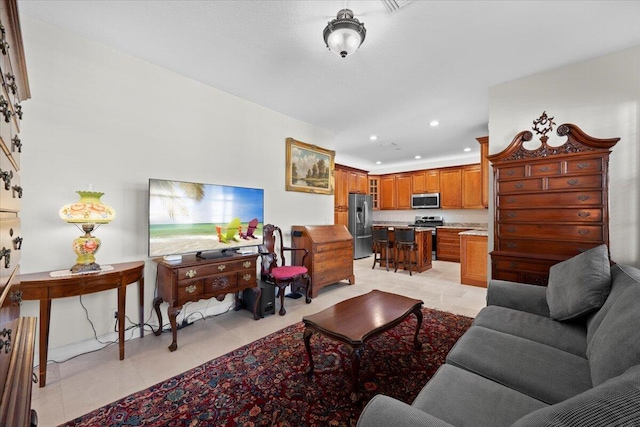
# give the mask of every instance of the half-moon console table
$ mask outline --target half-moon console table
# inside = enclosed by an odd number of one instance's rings
[[[241,306],[238,294],[245,289],[252,289],[256,294],[253,311],[255,321],[260,319],[258,308],[262,291],[258,286],[256,277],[257,267],[257,253],[246,255],[234,254],[205,259],[194,256],[183,256],[182,261],[172,262],[159,258],[153,260],[158,263],[157,270],[158,294],[153,303],[160,327],[154,332],[157,337],[162,333],[162,314],[159,307],[164,301],[170,305],[167,309],[173,338],[169,350],[174,352],[177,348],[177,327],[176,318],[185,303],[212,298],[222,301],[226,295],[231,293],[235,294],[235,311],[240,310]]]
[[[118,296],[119,359],[124,360],[124,345],[126,288],[129,284],[138,282],[139,298],[139,309],[140,337],[143,337],[144,313],[144,261],[112,264],[113,270],[99,272],[58,277],[51,277],[49,272],[32,273],[17,276],[13,291],[22,293],[22,300],[40,300],[39,349],[39,387],[44,387],[46,383],[46,374],[51,304],[51,299],[76,296],[118,288]]]

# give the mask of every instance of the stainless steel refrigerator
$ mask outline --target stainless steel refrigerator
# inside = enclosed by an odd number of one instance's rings
[[[372,199],[370,195],[354,194],[349,194],[348,206],[349,210],[348,221],[348,228],[353,237],[353,249],[354,259],[369,257],[372,253]]]

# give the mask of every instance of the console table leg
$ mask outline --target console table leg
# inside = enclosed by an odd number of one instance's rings
[[[181,307],[175,308],[177,307],[170,307],[168,310],[168,314],[172,332],[172,344],[168,347],[170,351],[174,352],[177,348],[177,327],[176,316],[181,312]]]
[[[313,374],[314,370],[314,364],[312,356],[310,343],[310,339],[314,332],[310,329],[306,328],[303,336],[306,349],[310,366],[310,368],[307,374],[310,376]]]
[[[162,324],[163,319],[162,318],[162,314],[160,310],[160,306],[163,301],[164,300],[160,297],[156,297],[154,300],[153,305],[155,311],[158,319],[159,325],[158,329],[153,333],[157,336],[160,336],[162,332]]]
[[[414,348],[419,351],[422,347],[422,343],[418,340],[418,336],[422,323],[423,319],[423,315],[420,306],[418,306],[414,308],[413,312],[416,316],[417,320],[417,324],[415,333],[414,338]]]

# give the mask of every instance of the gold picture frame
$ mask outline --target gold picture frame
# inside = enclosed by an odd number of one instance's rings
[[[290,138],[286,138],[286,191],[294,191],[321,194],[334,195],[334,187],[335,151],[328,150]]]

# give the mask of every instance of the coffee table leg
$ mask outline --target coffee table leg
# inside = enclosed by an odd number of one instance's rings
[[[310,376],[313,374],[314,368],[314,364],[311,352],[310,339],[313,333],[314,332],[310,329],[306,328],[304,332],[304,341],[309,361],[310,367],[310,368],[307,374]]]
[[[360,347],[353,350],[352,357],[352,377],[353,387],[351,395],[351,400],[354,402],[358,401],[360,397],[359,390],[359,375],[360,365],[363,348],[364,347]]]
[[[422,347],[422,343],[418,340],[418,335],[422,324],[423,318],[423,317],[420,306],[418,306],[414,308],[413,313],[416,315],[417,319],[417,324],[415,333],[414,338],[414,348],[419,351]]]

